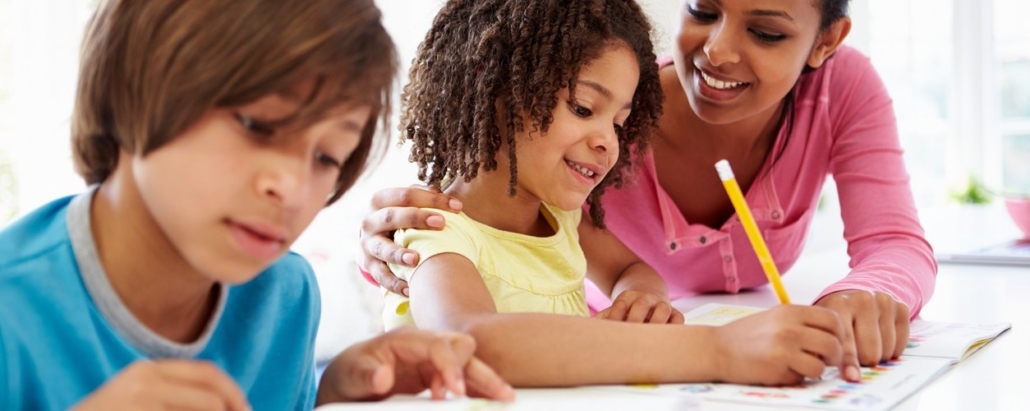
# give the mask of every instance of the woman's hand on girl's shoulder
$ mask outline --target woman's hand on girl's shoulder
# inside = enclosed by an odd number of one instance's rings
[[[402,247],[393,241],[393,232],[400,229],[425,229],[438,230],[444,228],[444,219],[440,214],[423,209],[433,208],[460,212],[462,205],[460,201],[437,190],[419,186],[383,189],[374,194],[371,201],[372,210],[363,218],[360,234],[360,243],[361,249],[357,257],[358,266],[370,275],[380,285],[397,294],[407,295],[407,283],[394,275],[387,264],[398,264],[413,267],[418,264],[419,256],[415,251]]]

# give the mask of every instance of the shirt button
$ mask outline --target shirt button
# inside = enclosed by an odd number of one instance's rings
[[[700,244],[705,244],[707,240],[705,236],[701,236],[699,239]]]
[[[675,242],[671,242],[669,246],[671,250],[676,250],[677,246],[677,243]]]
[[[728,282],[726,283],[732,284],[736,282],[736,278],[734,277],[728,277],[726,281]]]
[[[731,262],[733,260],[732,256],[726,255],[728,256],[723,256],[723,261],[729,263],[727,262]]]
[[[772,219],[777,220],[781,217],[781,215],[779,211],[773,211],[771,214]]]

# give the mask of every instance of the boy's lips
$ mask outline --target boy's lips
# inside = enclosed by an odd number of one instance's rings
[[[226,222],[235,241],[243,252],[263,260],[271,260],[277,258],[286,247],[287,237],[285,230],[269,224],[237,221],[229,219]]]

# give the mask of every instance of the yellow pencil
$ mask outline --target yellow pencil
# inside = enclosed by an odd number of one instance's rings
[[[789,298],[783,285],[777,268],[747,204],[728,161],[724,159],[719,161],[715,165],[720,178],[729,197],[766,275],[776,294],[781,304],[790,304]]]

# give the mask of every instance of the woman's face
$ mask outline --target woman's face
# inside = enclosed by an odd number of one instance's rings
[[[758,114],[775,112],[788,92],[792,89],[806,64],[820,65],[825,57],[819,40],[821,11],[819,1],[807,0],[685,0],[682,5],[682,18],[676,38],[674,56],[675,66],[681,83],[693,111],[704,121],[715,124],[727,124],[743,120]]]

